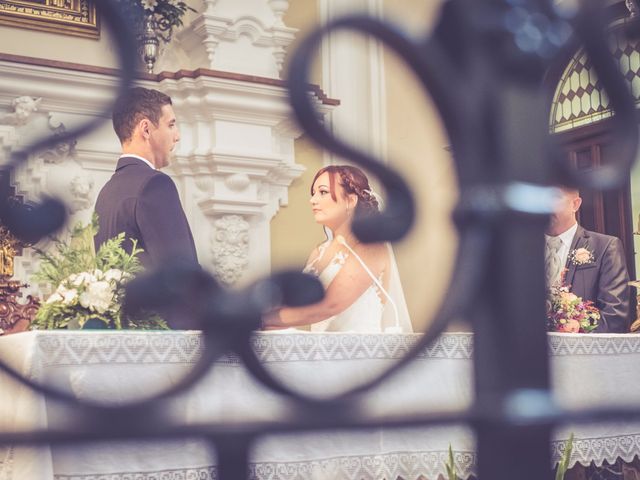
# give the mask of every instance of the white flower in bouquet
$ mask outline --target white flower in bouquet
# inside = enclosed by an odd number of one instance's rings
[[[89,285],[85,291],[80,295],[79,302],[85,308],[100,313],[104,313],[112,307],[115,290],[112,284],[106,281],[98,281]]]
[[[55,292],[61,297],[61,302],[65,305],[70,305],[77,300],[78,296],[78,292],[76,288],[68,289],[62,283]]]
[[[47,304],[61,303],[63,301],[63,297],[58,293],[56,292],[49,296],[48,299],[44,302]]]
[[[104,277],[103,275],[104,280],[111,282],[120,282],[127,279],[129,277],[122,270],[113,268],[104,272]]]
[[[79,287],[83,285],[88,285],[96,281],[96,278],[91,273],[87,272],[80,272],[82,273],[70,275],[69,279],[70,283],[74,286]],[[73,277],[73,279],[70,278]]]
[[[154,329],[168,329],[166,322],[152,312],[134,316],[126,315],[121,308],[125,284],[142,269],[138,256],[142,250],[138,248],[135,241],[131,250],[126,250],[122,247],[125,237],[123,233],[109,240],[95,253],[93,246],[93,239],[97,230],[97,219],[95,215],[91,224],[83,226],[79,224],[71,231],[71,239],[67,241],[56,240],[55,250],[48,252],[37,250],[42,260],[35,279],[47,282],[54,292],[41,306],[32,324],[32,328],[41,329],[64,328],[83,328],[90,320],[93,329],[96,320],[104,323],[107,328]]]

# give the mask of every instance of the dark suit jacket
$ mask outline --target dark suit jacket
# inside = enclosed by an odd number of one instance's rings
[[[630,288],[628,284],[629,278],[621,241],[615,237],[586,230],[578,225],[570,251],[580,248],[585,248],[594,254],[594,262],[584,265],[576,265],[568,258],[566,268],[568,269],[565,279],[565,283],[571,286],[571,291],[585,300],[591,300],[600,311],[601,315],[601,320],[595,332],[602,333],[625,333],[629,331]]]
[[[124,232],[127,239],[137,239],[139,248],[145,249],[139,258],[145,267],[157,266],[167,261],[197,263],[197,256],[193,237],[174,183],[169,176],[150,167],[142,161],[133,157],[121,157],[118,162],[115,172],[99,193],[95,208],[99,222],[99,230],[94,239],[96,250],[108,239]],[[123,247],[130,252],[132,245],[131,240],[125,240]]]

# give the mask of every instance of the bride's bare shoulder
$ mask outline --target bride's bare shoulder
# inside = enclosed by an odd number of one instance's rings
[[[388,249],[385,243],[373,243],[371,244],[359,244],[358,253],[367,263],[371,263],[380,264],[381,267],[388,262],[389,256]]]

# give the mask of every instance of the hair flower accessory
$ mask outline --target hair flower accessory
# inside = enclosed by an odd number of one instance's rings
[[[379,193],[378,193],[372,189],[366,189],[362,191],[366,193],[367,193],[377,201],[380,208],[384,208],[384,201]]]
[[[589,264],[594,263],[595,259],[593,252],[586,248],[582,247],[572,250],[569,254],[569,260],[573,265],[580,266]]]

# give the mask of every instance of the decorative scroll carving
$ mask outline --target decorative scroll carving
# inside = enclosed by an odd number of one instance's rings
[[[61,164],[68,158],[75,156],[75,148],[77,144],[77,139],[71,139],[69,140],[56,143],[55,146],[44,151],[40,156],[46,164]],[[66,128],[64,123],[56,120],[54,115],[50,113],[48,123],[49,127],[54,133],[54,137],[60,137],[66,133]]]
[[[40,306],[39,300],[28,294],[26,303],[19,303],[18,298],[22,297],[21,289],[29,286],[13,279],[7,281],[0,281],[0,334],[16,333],[22,331],[27,330],[29,326]]]
[[[219,280],[226,285],[231,285],[239,279],[247,266],[249,262],[248,256],[249,248],[249,233],[250,225],[241,215],[225,215],[214,222],[214,232],[212,237],[211,248],[213,261],[214,273]]]
[[[22,248],[20,241],[9,232],[5,227],[0,225],[0,335],[7,333],[13,333],[26,330],[34,317],[40,305],[38,300],[29,295],[26,303],[19,303],[18,298],[22,297],[21,288],[29,286],[19,281],[9,280],[14,274],[14,258]]]
[[[86,175],[81,176],[79,175],[73,178],[70,183],[70,192],[73,197],[71,208],[72,213],[89,208],[93,205],[94,201],[92,193],[94,188],[94,180],[90,177]]]
[[[237,192],[241,192],[245,190],[249,186],[251,182],[249,176],[243,173],[236,173],[228,176],[225,180],[225,184],[232,190]]]

